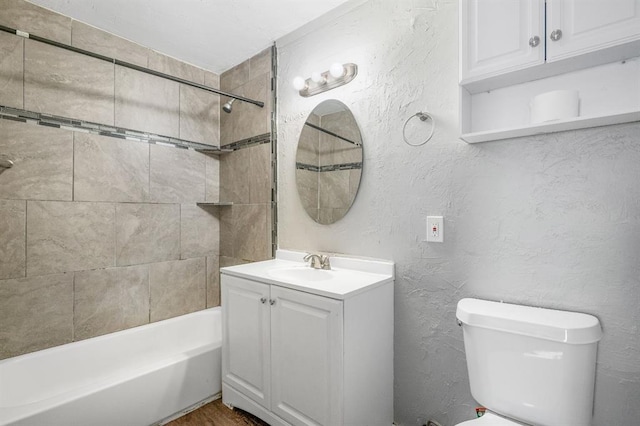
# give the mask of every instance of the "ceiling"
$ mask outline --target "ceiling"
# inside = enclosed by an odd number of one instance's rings
[[[29,0],[34,3],[71,17],[181,60],[217,73],[221,73],[272,45],[274,41],[335,8],[349,0],[324,0],[320,1],[302,0]]]

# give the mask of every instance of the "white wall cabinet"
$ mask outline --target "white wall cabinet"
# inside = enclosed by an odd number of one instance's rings
[[[638,56],[640,56],[640,0],[590,1],[586,0],[460,0],[460,119],[462,139],[468,142],[481,142],[558,131],[621,123],[640,120],[640,101]],[[580,117],[535,124],[530,123],[529,102],[538,94],[560,89],[578,90],[580,98]]]
[[[282,286],[252,278],[231,275],[223,271],[221,284],[223,324],[223,400],[226,404],[243,409],[256,415],[273,425],[314,425],[338,426],[345,424],[390,425],[393,420],[393,348],[393,285],[391,281],[343,299],[336,299]]]
[[[626,44],[638,40],[640,31],[640,0],[608,0],[604,1],[584,0],[547,0],[547,29],[546,34],[547,62],[557,61],[579,55],[591,53],[607,48]],[[636,49],[636,56],[640,53]]]
[[[461,50],[460,62],[461,70],[461,81],[467,81],[502,74],[544,63],[544,18],[545,4],[544,0],[515,1],[511,0],[464,0],[460,2]]]

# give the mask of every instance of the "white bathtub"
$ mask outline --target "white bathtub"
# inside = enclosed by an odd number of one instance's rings
[[[213,308],[164,321],[36,352],[0,361],[0,425],[25,426],[146,426],[159,423],[201,403],[214,399],[221,392],[221,308]]]

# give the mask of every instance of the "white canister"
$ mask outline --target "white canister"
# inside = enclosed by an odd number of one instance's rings
[[[544,122],[571,118],[579,116],[579,92],[576,90],[556,90],[538,95],[533,98],[530,104],[531,114],[531,123],[540,123]]]

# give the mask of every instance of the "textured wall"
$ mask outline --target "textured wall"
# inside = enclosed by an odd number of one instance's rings
[[[196,206],[197,202],[219,200],[219,159],[188,150],[125,140],[1,119],[0,124],[0,155],[14,160],[15,167],[0,171],[0,359],[91,337],[219,305],[218,255],[219,249],[219,220],[216,212]],[[169,135],[214,145],[219,144],[218,95],[5,33],[0,34],[0,104],[35,111]],[[218,76],[21,0],[0,0],[0,24],[8,26],[131,62],[198,83],[217,87]]]
[[[604,337],[599,346],[594,424],[634,425],[640,417],[640,209],[640,125],[636,123],[473,145],[458,140],[457,2],[452,0],[403,0],[395,2],[373,0],[320,28],[279,46],[278,140],[279,166],[279,246],[283,248],[330,251],[389,259],[396,261],[395,320],[395,419],[403,425],[416,425],[430,417],[447,426],[474,417],[474,404],[468,386],[461,330],[455,324],[455,307],[458,299],[469,296],[585,312],[596,315],[603,323]],[[360,190],[350,212],[340,222],[327,226],[318,225],[306,215],[295,189],[296,142],[306,117],[319,102],[333,97],[350,106],[363,132],[365,162]],[[312,98],[302,98],[290,87],[294,76],[325,70],[334,62],[356,62],[360,73],[350,84]],[[432,141],[421,147],[410,147],[402,141],[401,129],[405,119],[424,109],[434,115],[438,124]],[[445,218],[445,243],[424,243],[426,214],[442,214]]]

